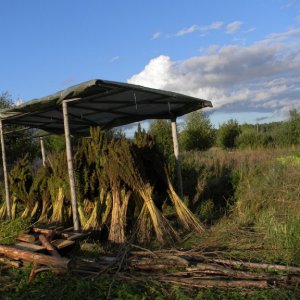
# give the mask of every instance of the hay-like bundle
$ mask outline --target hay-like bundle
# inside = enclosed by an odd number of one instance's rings
[[[51,222],[58,223],[62,224],[65,220],[64,211],[64,205],[65,195],[62,187],[58,187],[57,194],[55,198],[52,198],[52,204],[53,210],[51,218]]]
[[[90,214],[88,215],[90,216],[87,221],[83,227],[84,230],[90,229],[97,230],[101,230],[101,229],[103,225],[103,217],[102,217],[105,210],[105,202],[107,198],[107,196],[106,191],[102,189],[98,198],[95,199],[93,203],[93,208]],[[85,211],[89,210],[86,205]]]
[[[111,219],[108,240],[114,243],[122,244],[126,242],[125,227],[126,229],[126,214],[129,201],[131,195],[131,191],[126,192],[125,188],[121,190],[116,186],[116,187],[112,189],[112,199],[113,199],[112,203]]]
[[[4,219],[6,215],[6,204],[7,203],[3,202],[0,208],[0,220],[4,220]]]
[[[141,244],[146,244],[150,242],[151,240],[151,235],[153,231],[153,228],[150,216],[149,211],[147,208],[146,204],[144,204],[141,209],[140,214],[137,220],[136,229],[136,235],[137,241]]]
[[[146,181],[146,177],[144,176],[142,163],[134,150],[134,145],[124,139],[121,139],[110,144],[109,151],[109,161],[114,163],[117,167],[115,172],[118,172],[118,176],[134,191],[140,195],[146,205],[150,215],[154,231],[159,242],[163,244],[173,242],[178,239],[178,236],[167,220],[163,216],[160,210],[156,206],[152,197],[153,187]]]
[[[175,190],[167,173],[166,174],[168,185],[168,193],[170,198],[173,203],[180,222],[185,229],[190,232],[190,231],[194,231],[200,234],[204,233],[204,228],[196,217],[189,209],[175,191]]]

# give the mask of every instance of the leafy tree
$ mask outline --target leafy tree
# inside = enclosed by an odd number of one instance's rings
[[[0,109],[5,109],[9,108],[13,106],[13,103],[11,99],[9,94],[6,92],[0,94]]]
[[[270,133],[261,131],[261,132],[251,129],[253,130],[242,130],[241,134],[236,138],[235,143],[237,147],[242,149],[249,148],[253,149],[255,148],[259,148],[274,147],[275,143],[274,136]]]
[[[60,152],[65,150],[65,136],[63,135],[51,135],[43,137],[46,151],[51,152]]]
[[[221,147],[225,149],[228,148],[234,148],[236,145],[236,140],[240,133],[241,132],[240,127],[237,121],[232,119],[227,122],[223,124],[220,126],[218,131],[217,132],[217,144]]]
[[[163,153],[166,158],[170,158],[173,154],[173,146],[172,135],[171,122],[167,120],[154,120],[151,124],[148,132],[152,135],[153,135],[160,151]]]
[[[35,131],[32,129],[23,131],[24,127],[15,125],[10,125],[8,124],[4,126],[4,132],[11,132],[4,135],[7,158],[8,163],[12,163],[17,160],[23,157],[28,153],[31,160],[39,153],[39,147],[36,139],[33,139],[33,135]],[[13,107],[13,103],[9,94],[6,92],[1,94],[0,95],[0,109],[5,109]]]
[[[280,143],[286,146],[287,145],[293,145],[300,144],[300,113],[295,109],[294,109],[290,111],[290,117],[288,121],[283,124],[281,133],[280,138]]]
[[[200,111],[196,111],[187,115],[183,129],[180,135],[180,142],[183,149],[188,151],[191,150],[205,150],[210,148],[214,144],[215,138],[215,131],[207,115]]]

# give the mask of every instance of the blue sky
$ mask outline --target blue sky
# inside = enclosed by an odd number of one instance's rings
[[[135,83],[180,92],[213,101],[214,109],[209,111],[212,122],[216,125],[230,118],[234,118],[241,122],[269,122],[286,118],[290,108],[300,108],[300,0],[251,0],[170,1],[142,0],[138,1],[54,0],[49,1],[31,0],[0,0],[0,35],[1,39],[0,72],[0,92],[9,92],[13,99],[25,101],[47,95],[83,81],[96,78]]]

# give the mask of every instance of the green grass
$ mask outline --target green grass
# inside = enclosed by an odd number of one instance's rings
[[[5,245],[9,245],[14,243],[17,236],[25,230],[27,229],[30,224],[29,219],[18,218],[12,221],[0,221],[0,244]]]
[[[23,271],[14,271],[13,276],[18,285],[15,289],[5,293],[0,294],[0,298],[4,300],[36,300],[53,300],[51,299],[64,300],[107,299],[109,287],[112,281],[112,276],[102,276],[94,279],[79,277],[71,274],[62,276],[54,275],[48,272],[38,275],[33,283],[28,284],[27,280],[30,270],[28,269]],[[247,290],[204,289],[200,291],[194,290],[188,290],[173,286],[165,285],[158,282],[152,281],[137,283],[130,283],[120,279],[117,279],[114,286],[111,290],[111,299],[134,300],[144,300],[148,299],[167,300],[196,300],[241,299],[300,299],[300,289],[290,290],[269,290],[265,291],[251,290]]]

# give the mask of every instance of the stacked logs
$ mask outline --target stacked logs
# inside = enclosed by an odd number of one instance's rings
[[[72,272],[82,274],[87,274],[97,276],[104,273],[109,274],[133,281],[149,280],[149,279],[190,288],[210,288],[214,287],[223,288],[256,288],[260,289],[281,288],[293,288],[298,286],[300,282],[300,267],[287,266],[271,264],[238,261],[206,256],[205,253],[197,251],[185,251],[171,250],[151,251],[146,249],[140,250],[140,247],[132,245],[127,245],[122,253],[114,257],[100,256],[96,259],[88,259],[79,257],[71,259],[60,256],[48,243],[46,236],[40,234],[40,240],[45,247],[52,255],[50,256],[45,254],[35,253],[6,246],[0,246],[0,254],[4,255],[14,261],[22,260],[33,263],[35,269],[33,271],[30,279],[33,279],[36,274],[39,270],[52,270],[56,272]],[[139,251],[134,249],[138,247]]]

